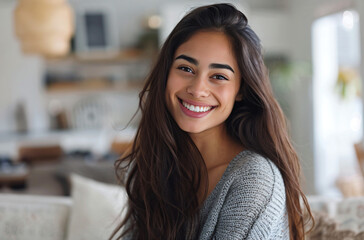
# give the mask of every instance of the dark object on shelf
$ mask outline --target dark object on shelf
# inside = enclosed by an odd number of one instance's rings
[[[8,157],[4,156],[0,156],[0,187],[8,187],[15,190],[25,189],[27,185],[26,180],[28,176],[29,172],[28,168],[25,163],[20,163],[12,161],[12,159]]]
[[[16,128],[17,132],[22,133],[28,132],[26,131],[28,130],[27,123],[26,112],[25,105],[23,102],[20,102],[16,105],[15,114]]]
[[[96,58],[103,57],[101,58],[115,57],[119,51],[120,40],[118,34],[116,12],[112,9],[105,8],[105,6],[101,0],[97,7],[94,6],[90,8],[85,4],[83,11],[78,11],[76,21],[75,44],[75,50],[77,55],[82,58]]]
[[[87,158],[92,158],[93,156],[91,151],[89,150],[74,150],[72,151],[71,151],[67,153],[67,157],[72,157],[84,159]]]

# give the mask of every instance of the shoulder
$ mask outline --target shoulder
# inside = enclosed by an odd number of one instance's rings
[[[227,177],[230,183],[230,187],[227,196],[232,201],[243,203],[239,206],[249,206],[250,210],[255,211],[259,216],[259,213],[271,207],[281,209],[285,207],[286,199],[285,188],[283,179],[279,169],[272,161],[252,151],[244,151],[234,159],[231,165],[230,172]],[[254,199],[253,203],[249,202]]]
[[[227,172],[228,177],[233,184],[244,185],[244,187],[249,187],[253,188],[257,185],[261,186],[259,187],[265,186],[269,188],[282,188],[284,193],[284,184],[283,179],[279,170],[277,166],[270,160],[264,157],[257,153],[247,150],[242,152],[238,155],[232,160],[229,172]]]
[[[243,151],[234,158],[230,163],[217,187],[216,191],[209,197],[204,206],[202,213],[202,218],[204,225],[200,239],[211,239],[213,235],[217,239],[288,239],[280,236],[287,232],[288,226],[286,211],[286,200],[285,189],[282,177],[279,170],[272,161],[258,154],[251,151]]]
[[[233,161],[227,177],[229,184],[228,190],[226,194],[225,201],[221,211],[220,225],[222,229],[231,223],[238,224],[240,228],[230,228],[230,234],[236,234],[236,240],[243,236],[243,240],[248,236],[257,236],[257,239],[264,239],[268,235],[272,235],[277,229],[286,228],[285,224],[286,212],[286,199],[284,183],[279,170],[275,164],[270,160],[256,153],[249,151],[244,151],[236,157]],[[218,234],[225,234],[223,230]]]

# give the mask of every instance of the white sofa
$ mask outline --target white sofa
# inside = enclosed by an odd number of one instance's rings
[[[72,173],[71,178],[71,197],[32,196],[28,195],[0,194],[0,239],[11,240],[102,240],[107,239],[120,221],[127,199],[124,189],[118,186],[98,182]],[[308,197],[316,221],[316,225],[307,240],[364,240],[364,197],[343,199],[319,197]]]
[[[102,183],[77,175],[72,174],[71,177],[71,197],[39,196],[8,194],[0,194],[0,239],[9,240],[93,240],[108,239],[111,233],[120,221],[122,211],[127,199],[124,191],[121,187],[114,185]]]

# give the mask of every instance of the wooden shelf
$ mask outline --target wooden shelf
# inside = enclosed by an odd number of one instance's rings
[[[64,62],[74,62],[82,64],[115,64],[135,62],[142,61],[148,61],[154,57],[149,54],[147,54],[139,50],[135,49],[128,49],[111,55],[109,54],[94,52],[86,53],[82,54],[72,53],[64,57],[56,58],[49,58],[46,60],[47,64],[58,64]]]
[[[134,49],[129,49],[120,52],[112,57],[107,57],[103,54],[93,54],[86,58],[81,57],[76,54],[71,54],[65,57],[59,58],[48,59],[46,63],[46,74],[45,84],[47,93],[68,93],[91,92],[108,92],[137,90],[141,90],[153,57],[144,52]]]
[[[118,91],[141,90],[144,84],[143,81],[131,81],[127,82],[127,81],[122,82],[112,83],[105,81],[94,81],[88,80],[90,81],[72,82],[66,82],[54,83],[46,88],[48,93],[62,93],[69,92],[67,93],[84,92],[94,92],[94,91],[98,92],[102,91],[113,92]]]

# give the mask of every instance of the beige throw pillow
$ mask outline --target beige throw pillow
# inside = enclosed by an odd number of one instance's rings
[[[127,196],[124,188],[114,185],[102,183],[75,174],[71,174],[71,196],[73,200],[73,207],[69,223],[68,234],[68,240],[93,240],[108,239],[113,231],[120,222],[122,217],[121,213],[127,202]]]

